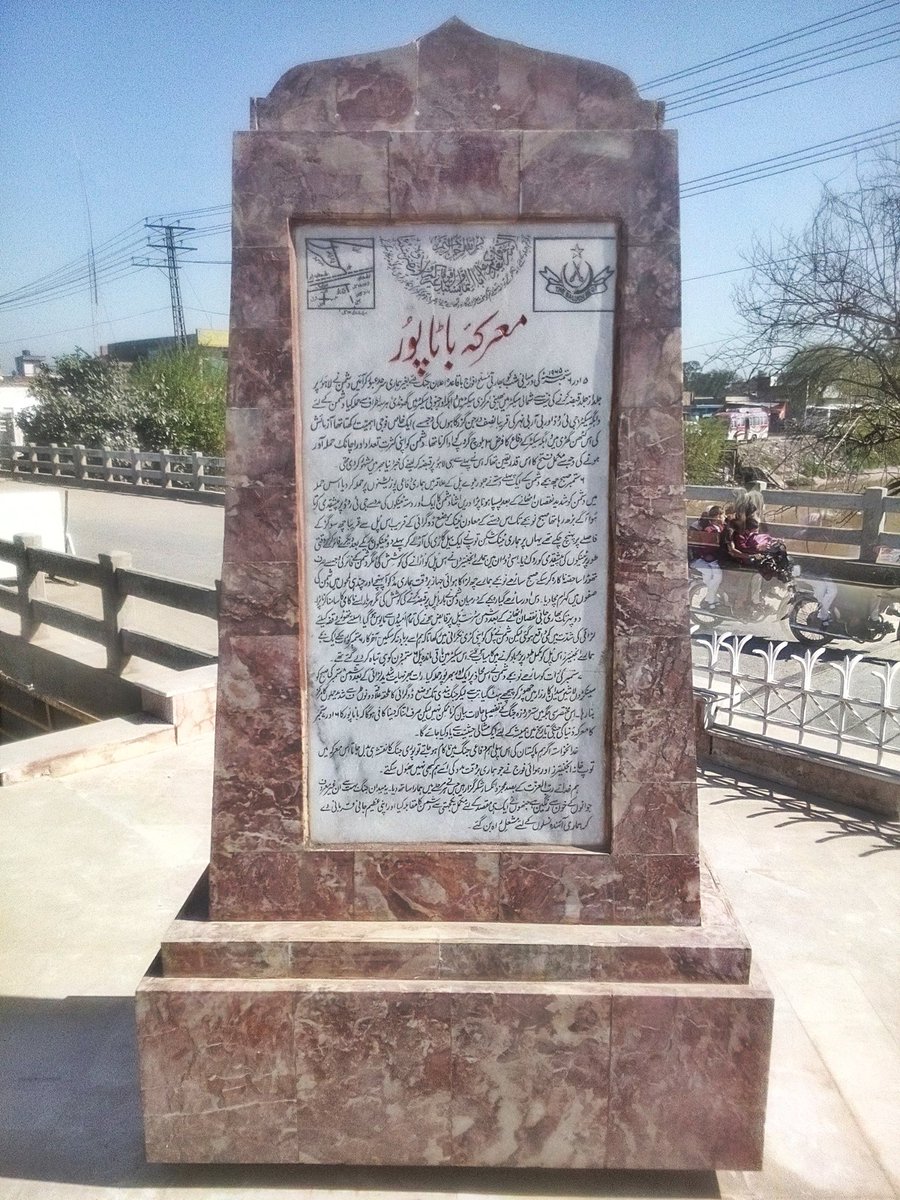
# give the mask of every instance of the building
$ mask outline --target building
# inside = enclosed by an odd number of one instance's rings
[[[116,359],[121,362],[132,363],[154,358],[178,350],[178,340],[173,336],[167,336],[110,343],[101,347],[101,355]],[[186,348],[199,347],[213,357],[226,359],[228,348],[228,330],[202,329],[198,328],[194,333],[188,334],[185,340]]]

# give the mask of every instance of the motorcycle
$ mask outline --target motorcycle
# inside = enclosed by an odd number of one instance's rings
[[[807,579],[798,574],[794,581],[795,594],[787,615],[789,627],[795,638],[806,646],[823,646],[837,639],[850,640],[860,644],[881,641],[893,633],[900,642],[900,624],[896,625],[886,617],[900,615],[900,605],[888,594],[877,590],[870,596],[872,589],[857,587],[855,599],[848,587],[836,588],[841,604],[833,603],[828,619],[821,618],[820,581]]]
[[[706,603],[707,584],[695,568],[690,569],[689,603],[692,622],[701,627],[714,627],[723,621],[734,621],[744,624],[780,621],[788,616],[794,602],[794,582],[774,576],[767,579],[752,568],[736,567],[725,569],[714,607]]]

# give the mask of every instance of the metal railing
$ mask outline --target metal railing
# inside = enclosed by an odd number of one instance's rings
[[[199,498],[215,503],[224,502],[225,458],[195,453],[171,453],[167,451],[148,451],[137,448],[91,448],[80,445],[71,446],[26,444],[20,446],[0,445],[0,470],[13,476],[79,486],[116,488]]]
[[[0,585],[0,609],[19,614],[19,637],[33,642],[44,625],[104,646],[107,670],[120,674],[132,656],[175,668],[193,667],[216,661],[215,656],[130,628],[132,599],[142,599],[214,620],[218,620],[218,590],[133,570],[129,553],[100,554],[96,561],[43,549],[37,536],[16,536],[12,542],[0,540],[0,560],[15,563],[16,579],[15,585]],[[96,617],[46,600],[45,579],[48,575],[99,588],[103,617]]]
[[[845,561],[876,564],[884,551],[900,551],[900,533],[886,532],[885,525],[888,514],[900,514],[900,497],[890,497],[884,487],[870,487],[859,493],[834,493],[768,489],[764,491],[766,521],[769,532],[795,545],[799,542],[851,547],[857,551],[855,557],[851,554]],[[727,503],[735,497],[733,488],[688,485],[686,489],[687,501]],[[782,509],[807,509],[818,516],[804,524],[780,522],[777,518]],[[853,527],[847,527],[846,520],[857,522]],[[840,513],[836,523],[832,519]]]
[[[863,654],[834,656],[826,646],[799,652],[784,641],[746,650],[753,636],[733,633],[700,633],[695,627],[692,631],[694,687],[713,694],[709,728],[754,735],[806,749],[816,750],[862,764],[900,772],[900,662],[873,661]]]

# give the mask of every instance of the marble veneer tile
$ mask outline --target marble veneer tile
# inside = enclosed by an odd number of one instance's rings
[[[393,220],[426,218],[446,220],[517,217],[519,209],[519,137],[518,133],[466,132],[392,134],[390,145],[390,207]]]
[[[501,994],[454,997],[452,1123],[454,1164],[557,1168],[596,1167],[604,1162],[609,1074],[610,997],[604,996]]]
[[[299,584],[297,563],[291,561],[268,563],[240,562],[231,561],[223,563],[220,620],[228,631],[233,633],[265,635],[296,634],[299,621]]]
[[[141,1068],[147,1154],[150,1161],[217,1161],[225,1154],[230,1161],[285,1162],[296,1160],[297,1125],[293,1055],[294,1005],[291,995],[234,992],[205,999],[201,992],[140,992],[137,998],[137,1017],[142,1043]]]
[[[522,136],[521,209],[523,217],[559,217],[573,219],[621,219],[630,243],[678,244],[678,183],[675,135],[670,131],[632,131],[524,131]]]
[[[720,998],[689,996],[687,987],[677,995],[641,996],[613,996],[610,1071],[610,1114],[607,1157],[619,1167],[652,1168],[663,1159],[669,1168],[703,1169],[713,1165],[721,1169],[758,1169],[764,1118],[772,1007],[770,998],[730,996]]]
[[[428,920],[492,920],[497,918],[497,903],[499,858],[496,853],[428,853],[423,851],[370,853],[356,850],[354,917],[362,920],[409,919]]]
[[[618,420],[618,453],[621,477],[626,478],[632,486],[639,488],[683,488],[683,416],[670,405],[667,409],[631,409],[620,414]]]
[[[680,565],[687,562],[687,543],[682,492],[673,495],[676,489],[649,491],[626,484],[618,489],[615,501],[616,561],[623,566],[668,561]]]
[[[226,476],[228,485],[233,488],[252,485],[289,484],[294,483],[296,453],[294,420],[292,412],[246,407],[228,408],[226,415]]]
[[[577,110],[576,125],[581,129],[641,128],[654,129],[662,122],[658,102],[640,99],[630,78],[604,64],[587,60],[577,60]]]
[[[676,242],[659,245],[629,244],[626,254],[624,278],[623,312],[619,315],[626,319],[630,328],[645,326],[668,329],[681,326],[681,288],[680,245]]]
[[[591,854],[578,855],[536,852],[502,852],[500,858],[500,917],[508,921],[575,923],[598,923],[613,920],[615,908],[615,896],[619,878],[619,871],[609,855]]]
[[[210,910],[213,920],[263,921],[271,919],[296,920],[338,920],[353,908],[353,854],[349,850],[308,853],[286,851],[214,853],[210,866]]]
[[[291,277],[293,249],[287,236],[286,220],[283,234],[277,242],[263,248],[235,246],[232,253],[231,324],[234,328],[266,329],[273,332],[282,330],[292,320]]]
[[[369,990],[358,996],[352,992],[318,991],[298,995],[295,1032],[300,1162],[439,1165],[451,1161],[450,1115],[451,997],[439,994],[413,996]]]
[[[423,130],[466,129],[491,129],[496,125],[499,93],[499,43],[460,22],[451,22],[419,39],[417,110],[416,128]]]
[[[618,395],[619,413],[624,416],[635,412],[638,421],[659,419],[657,414],[669,414],[683,420],[681,409],[681,337],[679,329],[670,327],[655,328],[624,322],[620,333],[624,349],[621,359]],[[623,475],[623,480],[634,483]]]
[[[235,246],[281,246],[290,220],[304,218],[348,217],[385,219],[389,216],[387,165],[388,132],[382,131],[367,133],[274,133],[252,132],[235,135],[233,233]]]
[[[577,106],[579,60],[566,56],[541,51],[515,43],[503,41],[499,44],[496,124],[498,128],[532,129],[563,128],[570,125]]]
[[[281,77],[267,97],[256,102],[255,111],[259,129],[297,131],[341,129],[354,130],[412,128],[415,116],[415,95],[417,71],[417,46],[411,43],[402,47],[297,66]]]
[[[612,823],[612,844],[617,854],[681,854],[696,855],[698,846],[697,790],[695,781],[651,780],[641,782],[614,781],[611,791]]]
[[[699,925],[701,914],[698,859],[694,856],[685,854],[659,855],[616,856],[616,860],[621,876],[615,899],[615,920],[621,924],[674,925]]]
[[[252,486],[227,488],[225,498],[225,528],[224,561],[255,562],[298,562],[297,500],[294,486]]]
[[[256,408],[293,413],[295,399],[293,383],[292,329],[290,325],[262,329],[237,327],[233,323],[229,344],[229,383],[228,408]]]
[[[650,564],[622,564],[616,568],[613,590],[613,616],[615,637],[632,636],[635,630],[642,630],[649,636],[671,637],[683,635],[688,626],[688,613],[686,581],[687,564],[680,565],[677,570],[671,561]]]

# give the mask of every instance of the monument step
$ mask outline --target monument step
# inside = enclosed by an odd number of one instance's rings
[[[162,942],[161,956],[162,974],[171,978],[396,979],[426,981],[633,981],[679,983],[747,983],[752,952],[714,877],[705,867],[702,876],[702,918],[700,926],[633,926],[508,923],[316,921],[217,922],[208,920],[203,879]]]

